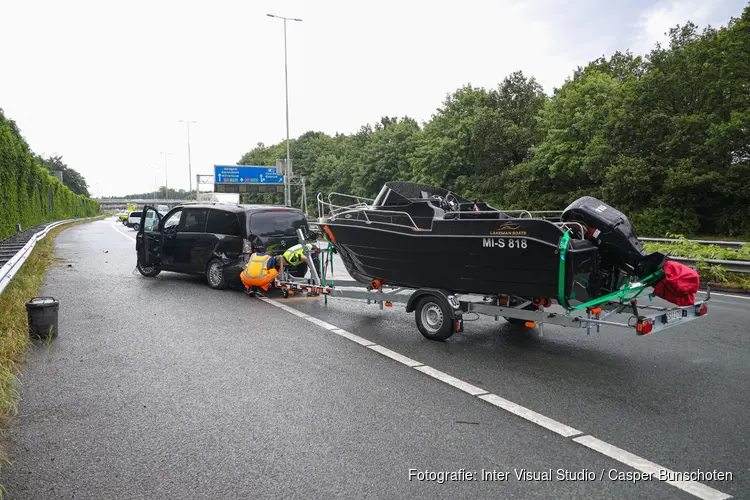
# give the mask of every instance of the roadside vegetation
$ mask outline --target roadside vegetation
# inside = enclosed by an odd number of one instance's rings
[[[16,225],[21,224],[23,230],[41,223],[83,217],[97,216],[99,207],[97,202],[89,198],[88,188],[84,179],[78,172],[64,164],[59,156],[44,158],[33,153],[23,137],[15,122],[5,117],[4,112],[0,108],[0,208],[0,241],[16,233]],[[62,172],[63,182],[53,176],[50,172]]]
[[[747,240],[750,230],[750,94],[746,91],[750,68],[750,5],[725,27],[700,29],[690,22],[671,30],[668,43],[642,55],[618,52],[572,70],[572,76],[549,96],[535,80],[518,71],[508,76],[495,88],[486,89],[467,85],[450,94],[428,122],[421,124],[409,117],[386,117],[349,135],[310,131],[290,141],[294,173],[306,177],[310,213],[316,214],[315,195],[332,191],[373,198],[386,180],[402,180],[435,184],[507,209],[562,210],[577,197],[591,195],[627,213],[640,236],[662,237],[669,231],[692,237],[699,235],[722,235]],[[270,145],[259,144],[237,160],[239,164],[273,166],[286,155],[285,141]],[[260,202],[279,202],[281,194],[256,194],[242,196]],[[299,193],[295,191],[295,205],[300,207]]]
[[[684,235],[667,233],[666,237],[675,238],[675,242],[650,242],[644,243],[645,249],[650,252],[658,251],[670,256],[691,258],[696,260],[696,268],[704,282],[710,281],[714,285],[726,288],[741,289],[750,292],[750,274],[728,273],[724,266],[707,262],[707,260],[719,260],[750,261],[750,244],[746,244],[736,249],[730,248],[722,248],[717,245],[705,245],[689,241]]]
[[[6,429],[11,419],[17,412],[18,398],[18,374],[29,344],[28,320],[25,303],[39,294],[47,268],[55,262],[54,243],[56,236],[62,231],[75,225],[105,218],[101,216],[96,218],[69,223],[51,230],[44,239],[37,243],[24,264],[0,296],[0,427]],[[0,460],[8,462],[5,450],[0,441]]]

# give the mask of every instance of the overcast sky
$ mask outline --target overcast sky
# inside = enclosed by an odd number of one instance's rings
[[[179,119],[195,120],[190,129],[193,174],[212,174],[214,164],[233,165],[258,142],[272,144],[285,139],[283,21],[265,16],[270,13],[304,20],[288,23],[290,131],[292,138],[310,130],[348,134],[385,116],[410,116],[421,122],[428,121],[448,93],[467,83],[491,89],[515,69],[536,77],[549,94],[579,65],[621,49],[645,54],[670,27],[691,20],[701,27],[726,25],[731,16],[739,16],[747,3],[743,0],[640,0],[620,2],[593,0],[478,1],[474,0],[396,0],[365,1],[323,0],[244,1],[132,0],[126,2],[67,0],[0,0],[0,105],[8,118],[15,120],[33,151],[42,155],[58,154],[87,179],[93,195],[112,196],[153,190],[155,174],[164,185],[164,151],[168,151],[168,186],[187,189],[189,183],[186,127]]]

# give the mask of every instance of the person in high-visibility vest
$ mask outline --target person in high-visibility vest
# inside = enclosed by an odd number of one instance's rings
[[[302,244],[297,244],[287,249],[282,255],[282,266],[285,267],[291,266],[292,267],[296,266],[302,263],[310,264],[307,257],[304,254],[304,250]],[[313,245],[308,243],[306,246],[309,251],[313,250]]]
[[[258,288],[268,291],[269,285],[277,276],[280,268],[280,260],[264,253],[253,253],[241,274],[240,278],[248,293],[257,292]]]

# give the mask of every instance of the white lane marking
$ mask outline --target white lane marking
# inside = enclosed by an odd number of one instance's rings
[[[135,241],[135,237],[132,237],[121,231],[117,228],[115,224],[112,224],[111,227],[119,234],[127,238],[131,241]]]
[[[576,437],[572,440],[578,443],[629,466],[644,473],[652,475],[655,479],[659,480],[660,473],[664,473],[662,477],[674,477],[675,473],[669,469],[656,464],[598,439],[589,435]],[[731,496],[709,487],[695,481],[678,481],[666,480],[665,482],[697,497],[706,500],[722,500],[731,498]]]
[[[565,437],[570,437],[581,434],[582,432],[517,404],[493,394],[487,394],[478,397],[483,400],[488,402],[505,410],[550,430]]]
[[[285,310],[290,309],[289,307],[274,300],[266,298],[267,297],[259,297],[261,301],[268,303],[277,307]]]
[[[333,330],[339,328],[336,326],[331,324],[314,317],[310,316],[307,318],[307,320],[324,328],[329,330]]]
[[[750,300],[750,297],[746,296],[741,296],[722,293],[714,292],[712,290],[711,295],[716,295],[724,297],[738,298],[739,299]],[[700,293],[706,294],[706,292],[702,291],[697,292]]]
[[[488,391],[485,390],[472,385],[443,372],[426,365],[415,367],[416,370],[435,378],[443,382],[467,393],[473,396],[488,394]]]
[[[271,304],[285,311],[302,318],[306,318],[309,316],[299,311],[279,302],[273,300],[266,297],[256,297],[264,302]]]
[[[412,367],[425,366],[420,362],[416,361],[377,344],[374,344],[366,347],[392,359],[407,366]]]
[[[308,315],[292,308],[290,308],[286,306],[280,308],[290,313],[303,319],[308,319],[308,320],[312,317]]]
[[[482,400],[567,438],[575,436],[574,441],[642,472],[658,475],[660,469],[670,474],[670,470],[588,435],[579,436],[584,433],[508,400],[487,392],[463,381],[349,332],[339,328],[328,329],[329,324],[276,301],[263,297],[262,300],[318,325],[324,323],[329,331],[364,346],[456,388],[473,395]],[[725,500],[733,497],[695,481],[664,481],[703,500]]]
[[[338,328],[330,331],[338,335],[346,338],[366,347],[372,346],[376,344],[368,340],[351,333],[342,329]]]

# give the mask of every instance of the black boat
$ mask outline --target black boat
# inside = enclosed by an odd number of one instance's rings
[[[330,194],[327,203],[319,193],[320,224],[325,239],[332,243],[349,273],[355,280],[372,286],[387,285],[414,288],[436,288],[457,293],[520,297],[539,300],[553,299],[565,306],[589,301],[619,289],[627,278],[645,278],[660,269],[665,259],[661,253],[647,254],[626,216],[605,203],[591,197],[579,198],[561,212],[544,212],[499,210],[480,200],[470,200],[443,188],[408,182],[391,181],[385,184],[375,199],[348,205],[335,205]]]

